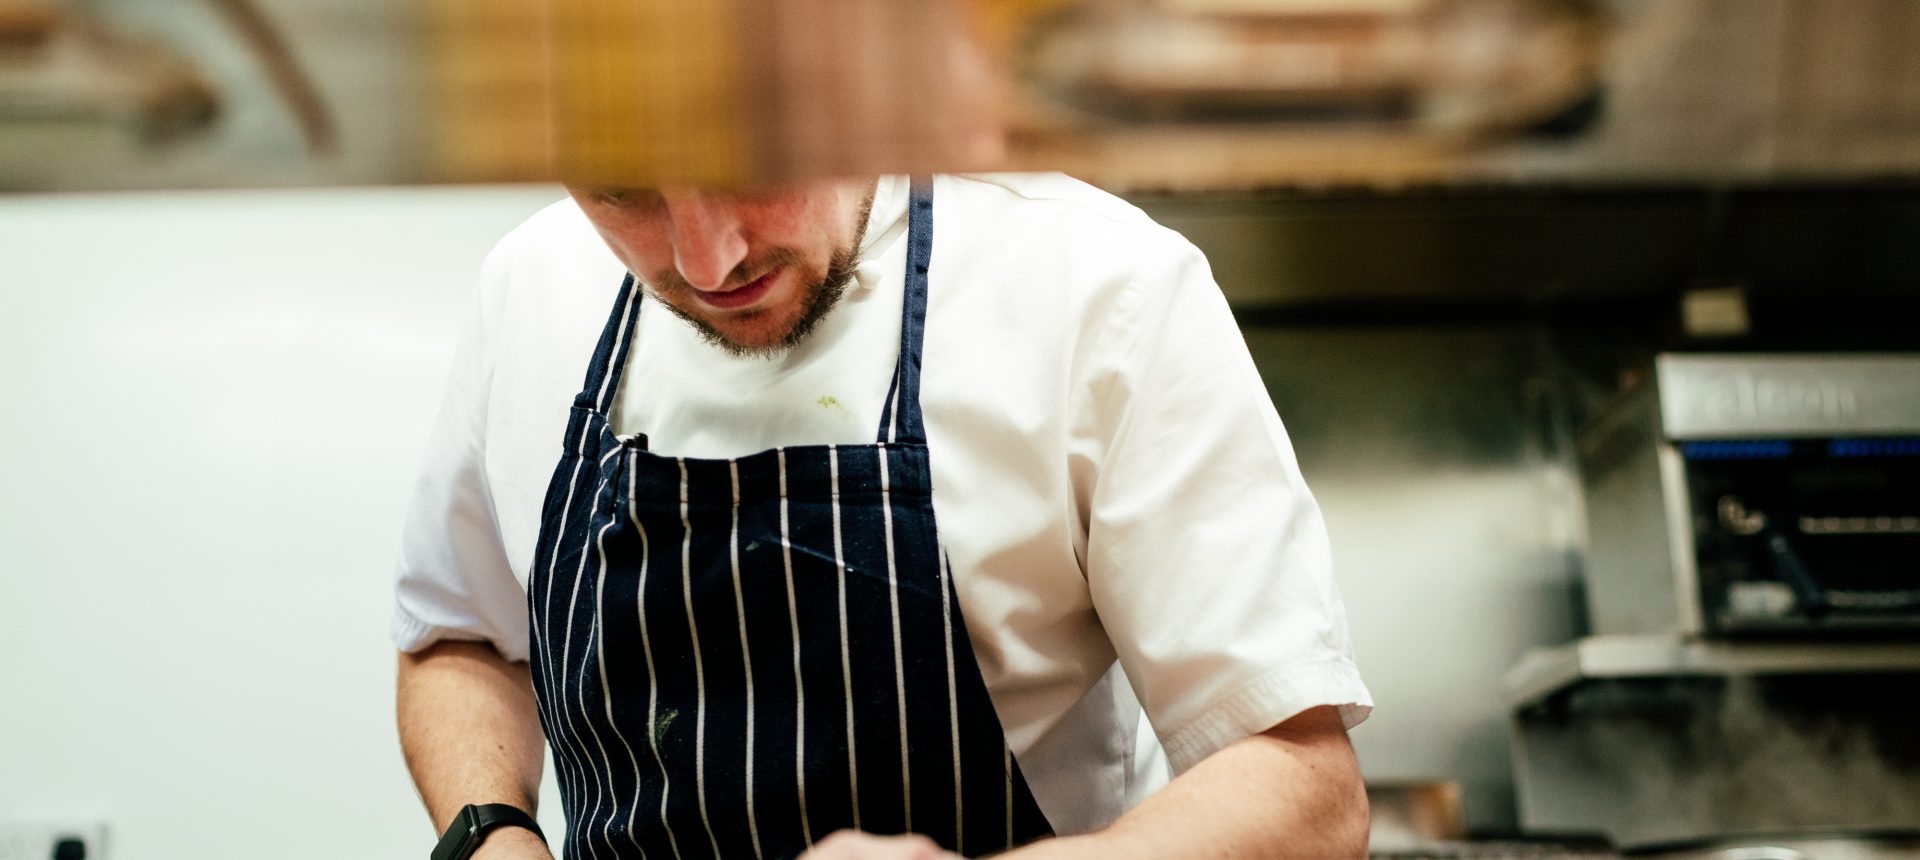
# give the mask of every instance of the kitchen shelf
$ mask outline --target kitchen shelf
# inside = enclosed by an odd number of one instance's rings
[[[1782,642],[1708,641],[1671,634],[1615,635],[1587,637],[1567,645],[1530,651],[1503,679],[1509,706],[1516,709],[1532,706],[1575,684],[1592,679],[1703,676],[1864,673],[1920,671],[1920,641]]]

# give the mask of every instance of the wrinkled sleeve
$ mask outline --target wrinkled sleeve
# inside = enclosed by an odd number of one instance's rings
[[[1087,527],[1086,571],[1095,608],[1177,774],[1235,740],[1259,733],[1314,706],[1336,706],[1348,728],[1366,719],[1372,701],[1353,660],[1344,609],[1335,585],[1325,526],[1240,331],[1201,254],[1183,239],[1166,232],[1145,246],[1102,332],[1076,423],[1083,447],[1096,461],[1090,486],[1081,487]]]
[[[485,469],[486,435],[500,309],[506,295],[507,243],[501,243],[483,265],[476,297],[457,345],[441,403],[413,490],[401,539],[390,634],[401,651],[415,652],[443,639],[488,641],[510,660],[528,659],[528,628],[524,589],[512,571],[503,544]]]

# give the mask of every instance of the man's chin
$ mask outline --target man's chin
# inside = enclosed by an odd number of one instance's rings
[[[690,325],[710,345],[737,356],[746,357],[774,357],[789,351],[804,334],[796,331],[804,316],[803,309],[782,314],[772,310],[720,314],[702,309],[689,309],[675,302],[663,302],[672,312]]]
[[[703,336],[711,343],[736,355],[749,356],[772,357],[786,352],[796,345],[797,339],[793,334],[793,320],[781,325],[769,323],[760,324],[756,321],[735,319],[723,324],[711,324],[701,327]]]
[[[753,310],[729,311],[707,306],[698,296],[670,291],[664,294],[656,290],[651,292],[676,315],[689,324],[712,346],[741,357],[775,357],[785,354],[804,340],[838,303],[852,279],[855,259],[850,249],[837,254],[823,275],[810,277],[797,267],[783,275],[805,285],[796,296],[767,297],[775,303]]]

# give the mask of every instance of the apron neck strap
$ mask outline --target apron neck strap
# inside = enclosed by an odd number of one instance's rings
[[[621,378],[637,324],[643,291],[639,287],[634,276],[629,273],[625,277],[615,306],[606,323],[593,355],[581,392],[575,398],[575,407],[591,409],[604,415],[610,415],[619,392]]]
[[[928,279],[933,237],[933,190],[931,177],[915,177],[908,209],[909,225],[909,249],[905,275],[905,291],[899,357],[881,418],[878,438],[881,443],[925,444],[926,440],[920,401],[920,383],[928,293]]]

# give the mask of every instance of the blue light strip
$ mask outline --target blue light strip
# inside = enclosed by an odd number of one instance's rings
[[[1725,441],[1697,441],[1682,443],[1681,452],[1685,459],[1697,460],[1774,459],[1787,457],[1792,453],[1793,447],[1791,441],[1777,440],[1729,440]]]
[[[1828,455],[1835,457],[1851,457],[1920,456],[1920,438],[1894,438],[1892,439],[1838,439],[1830,441],[1828,445]]]

